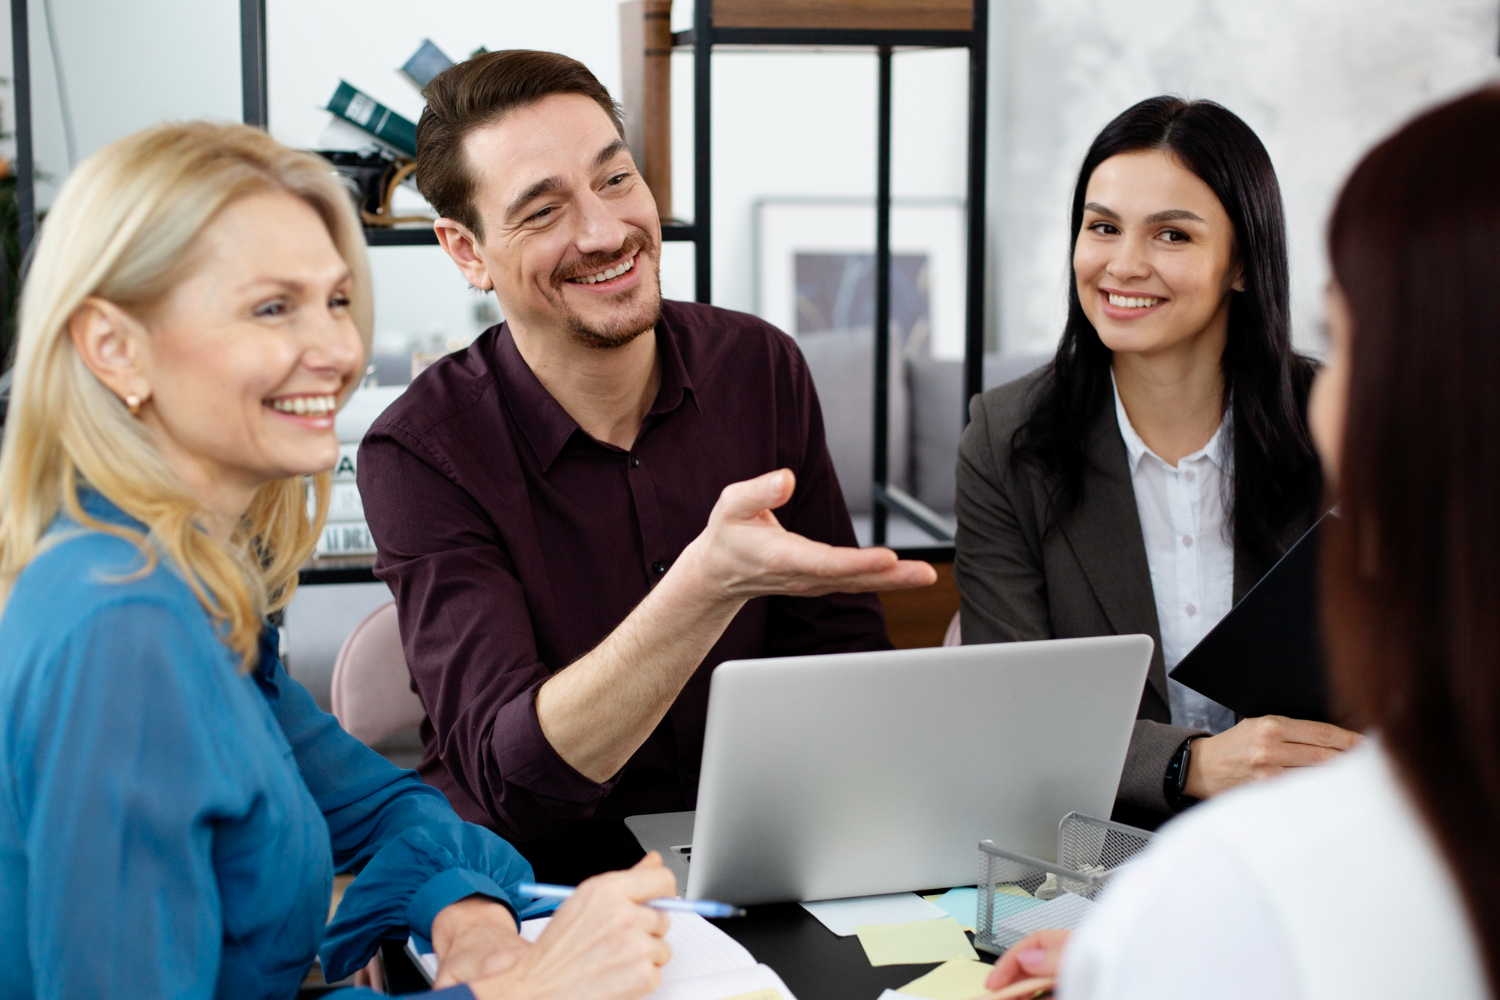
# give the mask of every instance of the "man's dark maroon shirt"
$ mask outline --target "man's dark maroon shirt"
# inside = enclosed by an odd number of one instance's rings
[[[839,546],[857,544],[826,446],[821,412],[808,370],[792,339],[755,317],[696,304],[666,302],[656,333],[661,386],[631,451],[600,442],[585,433],[533,375],[504,324],[482,334],[470,348],[435,363],[373,424],[360,449],[357,478],[368,521],[379,548],[376,572],[394,591],[406,657],[425,707],[423,778],[444,791],[460,815],[511,838],[543,871],[566,877],[630,860],[621,822],[628,815],[689,809],[695,805],[711,671],[730,659],[888,648],[883,613],[873,594],[760,598],[745,605],[693,675],[661,723],[615,778],[600,785],[578,773],[557,754],[540,731],[534,697],[543,681],[593,648],[617,627],[702,529],[723,487],[786,466],[797,474],[796,494],[776,515],[788,530]],[[571,867],[557,857],[559,847],[584,868]]]

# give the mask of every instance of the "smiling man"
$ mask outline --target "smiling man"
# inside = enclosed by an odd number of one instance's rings
[[[445,71],[430,84],[418,131],[418,186],[441,215],[435,227],[444,248],[474,288],[495,293],[506,319],[466,349],[435,364],[374,424],[362,447],[358,483],[380,552],[376,572],[395,592],[406,656],[425,706],[423,778],[443,789],[463,817],[490,825],[518,844],[544,880],[569,881],[630,862],[641,853],[621,822],[631,814],[691,809],[695,802],[711,670],[727,659],[888,647],[876,590],[930,584],[934,571],[883,549],[858,549],[827,451],[819,406],[806,366],[791,339],[754,317],[660,298],[658,210],[625,145],[617,106],[585,66],[558,54],[512,51],[486,54]]]

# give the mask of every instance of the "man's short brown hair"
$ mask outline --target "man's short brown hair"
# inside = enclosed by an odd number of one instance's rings
[[[577,94],[595,101],[606,113],[623,140],[624,132],[620,108],[585,65],[559,53],[529,50],[507,50],[481,54],[447,69],[431,80],[423,92],[428,102],[417,124],[416,184],[421,193],[441,216],[458,221],[483,240],[482,222],[474,203],[475,183],[462,148],[466,137],[476,129],[493,123],[509,113],[556,94]]]

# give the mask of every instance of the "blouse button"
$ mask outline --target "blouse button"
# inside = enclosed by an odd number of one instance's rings
[[[1185,471],[1183,475],[1185,480],[1190,483],[1195,481],[1196,477],[1196,473],[1191,469]]]
[[[1184,535],[1182,538],[1182,544],[1186,547],[1191,547],[1193,544],[1193,540],[1192,536],[1188,535]]]
[[[1197,608],[1195,604],[1190,603],[1185,606],[1185,613],[1190,617],[1196,616]]]
[[[652,570],[654,574],[659,576],[664,574],[666,571],[666,566],[664,562],[660,561],[655,561],[652,566]]]
[[[641,464],[639,456],[631,453],[629,461],[632,468],[639,468]]]

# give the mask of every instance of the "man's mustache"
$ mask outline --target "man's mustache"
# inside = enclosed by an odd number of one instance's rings
[[[589,253],[576,258],[554,272],[554,282],[559,283],[603,270],[628,258],[637,252],[649,249],[654,244],[647,235],[642,233],[633,233],[625,239],[620,248],[614,251]]]

